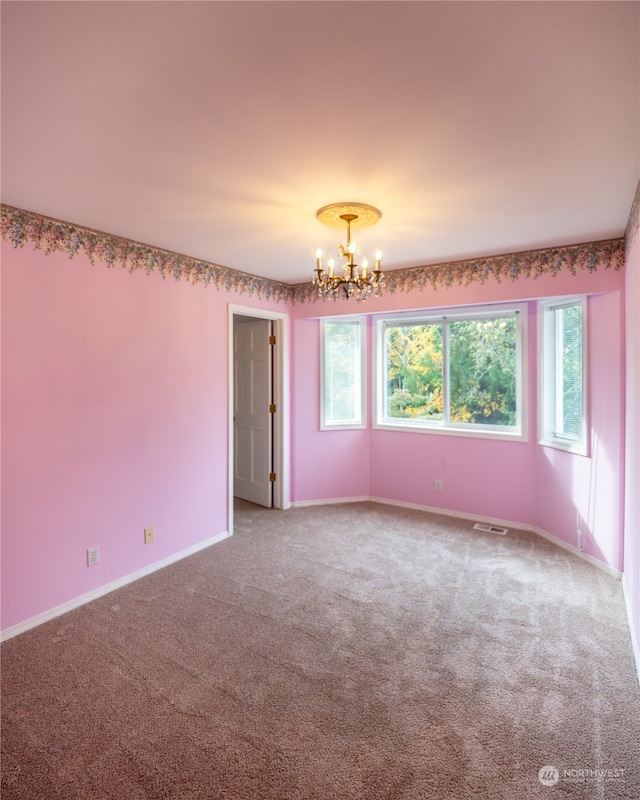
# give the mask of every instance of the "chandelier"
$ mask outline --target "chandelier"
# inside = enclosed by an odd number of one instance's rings
[[[345,259],[342,275],[334,273],[335,261],[332,255],[327,262],[327,272],[323,269],[321,248],[316,249],[316,268],[313,273],[312,283],[318,287],[318,294],[324,299],[336,299],[342,295],[347,298],[355,295],[358,301],[364,300],[372,294],[378,296],[385,278],[380,268],[382,253],[379,249],[375,252],[375,268],[369,272],[369,262],[364,257],[360,268],[355,261],[356,255],[360,253],[360,246],[351,241],[351,228],[370,226],[378,222],[382,215],[379,210],[369,205],[354,203],[340,203],[324,206],[317,211],[316,216],[323,224],[333,227],[346,228],[347,235],[346,244],[338,244],[338,255]]]

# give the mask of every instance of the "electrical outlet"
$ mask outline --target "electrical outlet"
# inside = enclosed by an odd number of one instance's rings
[[[154,527],[146,527],[144,530],[144,538],[145,544],[149,544],[155,540]]]
[[[87,549],[87,566],[91,567],[95,565],[100,562],[99,546],[95,546]]]
[[[442,492],[442,480],[435,480],[435,491],[438,492]]]

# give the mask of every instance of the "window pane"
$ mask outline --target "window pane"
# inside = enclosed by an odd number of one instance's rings
[[[381,319],[377,326],[378,337],[376,426],[493,438],[525,439],[526,435],[523,389],[526,385],[526,306],[520,304],[491,308],[484,307],[438,312],[421,317]]]
[[[557,433],[578,440],[582,435],[583,400],[582,393],[583,382],[582,369],[582,310],[580,305],[572,305],[557,310],[559,358],[558,393],[557,399],[559,406],[556,422],[558,426]]]
[[[358,425],[362,423],[361,380],[361,321],[348,321],[344,322],[324,322],[324,425]]]
[[[584,297],[573,301],[553,304],[542,301],[539,305],[543,313],[542,326],[540,383],[542,388],[542,399],[540,413],[540,440],[543,444],[583,454],[587,454],[586,417],[586,353],[584,349],[587,304]]]
[[[450,358],[449,362],[450,418],[452,422],[512,426],[516,425],[517,375],[516,322],[514,317],[486,319],[462,320],[449,323],[449,338]]]
[[[415,324],[402,326],[389,325],[386,329],[385,351],[386,403],[385,413],[388,418],[406,419],[443,420],[443,345],[442,326],[438,324]]]

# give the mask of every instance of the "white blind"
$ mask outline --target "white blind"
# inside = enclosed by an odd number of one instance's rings
[[[557,328],[558,365],[557,408],[556,421],[557,433],[571,439],[578,440],[582,438],[583,412],[583,353],[582,308],[580,304],[558,308],[556,312]]]
[[[362,360],[361,351],[361,324],[359,320],[324,323],[324,391],[323,404],[325,425],[360,425],[362,420],[361,381]]]

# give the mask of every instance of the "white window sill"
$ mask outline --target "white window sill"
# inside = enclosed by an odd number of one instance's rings
[[[588,451],[584,442],[572,442],[556,439],[542,439],[538,442],[541,446],[572,453],[576,455],[588,456]]]
[[[517,441],[522,442],[527,441],[526,433],[515,430],[493,430],[478,427],[467,428],[439,425],[417,425],[409,421],[408,423],[398,422],[387,422],[374,424],[374,429],[391,431],[452,436],[487,439],[505,441]]]

